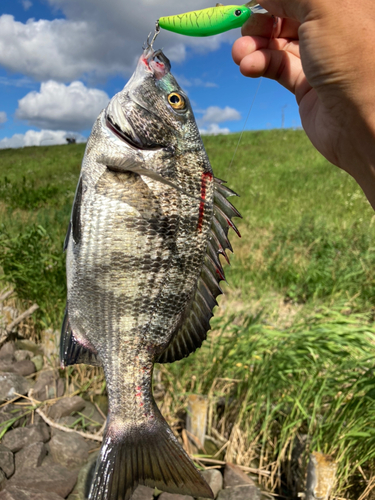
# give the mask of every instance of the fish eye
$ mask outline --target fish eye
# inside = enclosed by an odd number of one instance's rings
[[[168,95],[168,101],[172,108],[177,110],[181,110],[185,109],[186,105],[186,104],[185,100],[183,96],[175,92],[174,92]]]
[[[237,9],[234,13],[236,17],[239,17],[242,13],[243,12],[239,9]]]

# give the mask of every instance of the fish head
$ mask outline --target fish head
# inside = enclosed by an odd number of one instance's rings
[[[137,67],[133,75],[122,91],[117,94],[110,102],[106,110],[106,122],[108,127],[119,137],[133,147],[142,150],[148,150],[164,148],[178,148],[183,143],[186,150],[187,140],[197,140],[199,133],[188,97],[179,85],[171,73],[171,63],[161,50],[155,51],[151,48],[147,48],[139,59]]]

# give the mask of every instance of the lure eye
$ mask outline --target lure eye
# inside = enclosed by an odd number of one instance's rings
[[[234,13],[236,17],[239,17],[242,13],[242,11],[238,9],[238,11],[237,9]]]
[[[168,101],[172,108],[177,110],[181,110],[185,109],[186,105],[186,104],[185,100],[183,96],[175,92],[174,92],[168,95]]]

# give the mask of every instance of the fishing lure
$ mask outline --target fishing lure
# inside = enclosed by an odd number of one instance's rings
[[[201,37],[219,34],[242,26],[253,13],[267,13],[267,11],[257,4],[254,5],[254,0],[248,3],[240,6],[232,5],[226,6],[219,4],[214,7],[173,16],[161,17],[157,23],[158,27],[183,35]]]

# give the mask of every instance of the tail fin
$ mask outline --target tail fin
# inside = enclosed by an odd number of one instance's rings
[[[130,425],[110,421],[97,463],[90,493],[89,500],[128,500],[139,484],[157,488],[163,491],[201,497],[214,498],[213,493],[178,442],[160,413],[155,407],[155,417],[152,424]]]

